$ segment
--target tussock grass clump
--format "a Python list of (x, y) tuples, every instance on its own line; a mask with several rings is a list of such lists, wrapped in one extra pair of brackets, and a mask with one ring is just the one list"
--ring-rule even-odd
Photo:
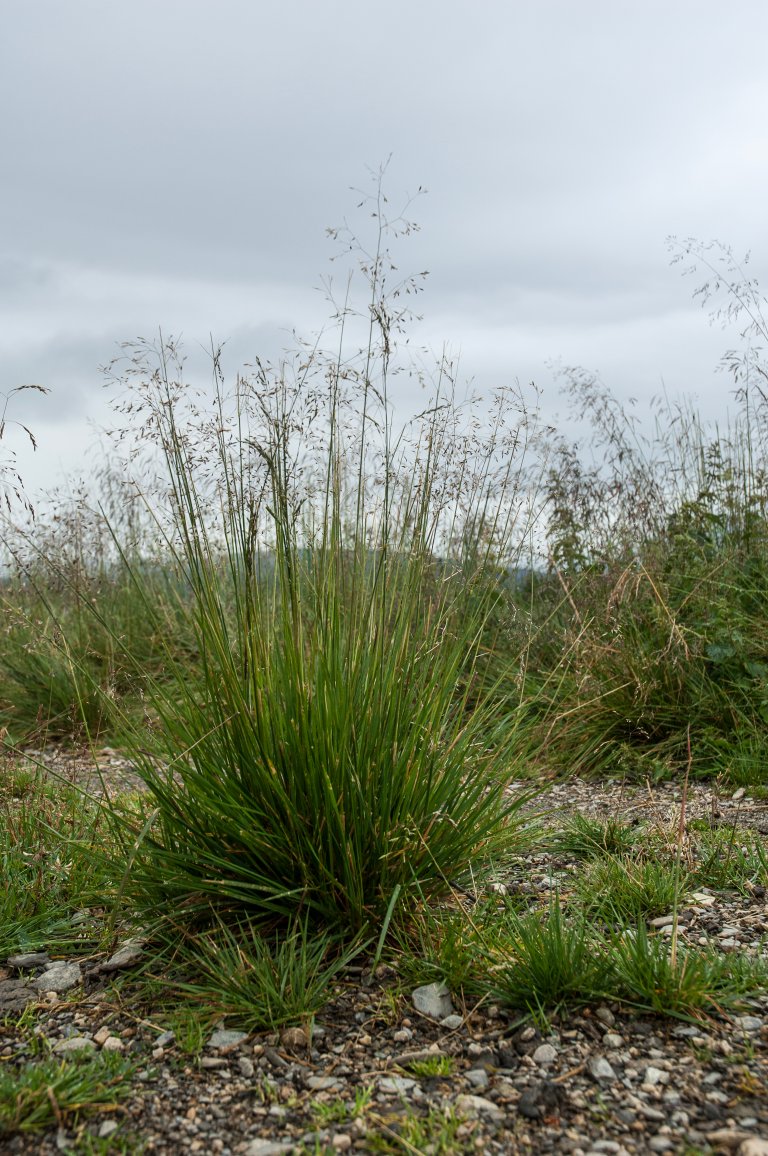
[[(388, 392), (397, 332), (406, 314), (391, 309), (385, 282), (392, 269), (383, 241), (392, 227), (379, 192), (373, 206), (380, 229), (374, 255), (362, 259), (370, 298), (363, 314), (369, 338), (359, 353), (302, 353), (294, 368), (261, 366), (226, 394), (215, 354), (212, 410), (202, 413), (190, 405), (177, 352), (169, 342), (137, 351), (129, 371), (134, 407), (164, 461), (169, 498), (164, 540), (189, 595), (178, 611), (199, 655), (200, 678), (191, 681), (187, 664), (169, 649), (162, 680), (149, 677), (145, 694), (157, 725), (127, 734), (132, 756), (147, 786), (154, 810), (143, 825), (122, 830), (126, 858), (125, 895), (145, 913), (194, 928), (209, 922), (306, 918), (349, 934), (388, 919), (408, 893), (430, 898), (510, 845), (520, 799), (504, 792), (518, 752), (515, 724), (487, 695), (490, 622), (499, 602), (498, 585), (487, 577), (509, 563), (515, 531), (527, 505), (518, 483), (530, 428), (509, 397), (500, 398), (487, 435), (455, 404), (444, 372), (439, 376), (431, 403), (402, 430), (393, 431)], [(143, 571), (132, 568), (136, 590), (150, 601)], [(343, 326), (360, 324), (347, 300)]]

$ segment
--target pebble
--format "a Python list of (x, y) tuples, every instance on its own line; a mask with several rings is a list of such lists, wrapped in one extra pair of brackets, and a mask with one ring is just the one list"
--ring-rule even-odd
[(669, 1073), (653, 1066), (648, 1066), (643, 1073), (643, 1084), (649, 1086), (655, 1086), (661, 1084), (667, 1084), (669, 1081)]
[(472, 1086), (478, 1089), (485, 1089), (489, 1087), (490, 1081), (488, 1074), (485, 1069), (479, 1068), (471, 1069), (465, 1072), (466, 1078)]
[(602, 1023), (609, 1028), (614, 1026), (616, 1022), (615, 1016), (614, 1015), (609, 1008), (604, 1005), (600, 1005), (595, 1011), (595, 1017)]
[(459, 1114), (476, 1115), (485, 1115), (497, 1121), (504, 1120), (504, 1113), (497, 1104), (483, 1097), (471, 1094), (463, 1094), (458, 1096), (455, 1102), (455, 1106)]
[(117, 1121), (110, 1119), (105, 1119), (100, 1125), (98, 1131), (98, 1139), (106, 1139), (119, 1129), (119, 1124)]
[(675, 1149), (675, 1142), (668, 1135), (657, 1135), (648, 1140), (648, 1147), (653, 1152), (666, 1152)]
[(252, 1141), (245, 1151), (245, 1156), (281, 1156), (294, 1150), (295, 1145), (289, 1142), (262, 1140), (264, 1139)]
[(417, 1081), (411, 1078), (394, 1076), (395, 1077), (384, 1077), (378, 1081), (378, 1086), (379, 1090), (386, 1093), (403, 1094), (412, 1090), (417, 1086)]
[(755, 1033), (760, 1031), (763, 1025), (763, 1020), (758, 1017), (750, 1015), (741, 1015), (733, 1018), (734, 1027), (746, 1033)]
[(598, 1083), (607, 1083), (615, 1081), (617, 1078), (616, 1072), (608, 1060), (603, 1057), (592, 1057), (587, 1064), (587, 1069), (591, 1077)]
[(440, 1026), (450, 1031), (455, 1031), (462, 1027), (464, 1022), (463, 1017), (457, 1014), (452, 1014), (443, 1018), (440, 1022)]
[(548, 1066), (554, 1063), (557, 1057), (557, 1053), (556, 1048), (547, 1042), (538, 1046), (532, 1054), (532, 1058), (535, 1063), (542, 1066)]
[(53, 1052), (58, 1055), (68, 1055), (78, 1052), (91, 1051), (95, 1051), (96, 1045), (92, 1038), (83, 1036), (74, 1036), (61, 1040), (53, 1046)]
[(39, 991), (46, 992), (52, 991), (57, 993), (66, 991), (78, 985), (82, 979), (81, 967), (76, 963), (57, 962), (50, 965), (42, 974), (31, 980), (30, 985)]
[[(248, 1033), (234, 1030), (216, 1029), (208, 1040), (207, 1047), (220, 1050), (234, 1047), (248, 1038)], [(304, 1038), (306, 1042), (306, 1034)]]
[(442, 1021), (448, 1016), (455, 1014), (449, 990), (444, 982), (438, 982), (416, 988), (411, 994), (414, 1006), (420, 1013), (438, 1021)]
[(339, 1089), (342, 1085), (340, 1080), (331, 1076), (309, 1076), (306, 1080), (306, 1085), (310, 1090), (319, 1091), (334, 1089)]
[(43, 952), (33, 952), (12, 955), (7, 958), (6, 963), (8, 967), (19, 969), (29, 969), (48, 965), (50, 961), (47, 953)]
[(242, 1056), (237, 1059), (237, 1066), (240, 1073), (243, 1076), (247, 1079), (251, 1079), (253, 1077), (255, 1070), (253, 1062), (248, 1057)]
[(736, 1156), (768, 1156), (768, 1139), (764, 1139), (757, 1137), (750, 1137), (742, 1142), (738, 1148)]
[(125, 1045), (123, 1041), (117, 1037), (113, 1036), (109, 1036), (102, 1044), (102, 1050), (106, 1052), (119, 1052), (125, 1050)]
[(604, 1047), (609, 1050), (616, 1050), (622, 1047), (624, 1043), (624, 1037), (619, 1034), (609, 1032), (604, 1035), (603, 1040)]
[(101, 965), (101, 970), (109, 972), (126, 968), (133, 966), (140, 960), (143, 954), (143, 941), (136, 940), (127, 942), (112, 955), (107, 962)]

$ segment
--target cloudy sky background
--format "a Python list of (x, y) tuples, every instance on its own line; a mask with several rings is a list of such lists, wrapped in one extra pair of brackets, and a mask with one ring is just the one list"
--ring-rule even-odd
[(439, 353), (445, 341), (479, 388), (534, 379), (557, 409), (550, 359), (595, 370), (620, 397), (693, 393), (707, 417), (723, 420), (730, 386), (715, 365), (736, 336), (711, 329), (691, 294), (697, 283), (669, 267), (666, 236), (716, 238), (752, 255), (751, 272), (768, 287), (768, 68), (768, 7), (763, 0), (581, 0), (290, 0), (5, 0), (0, 48), (0, 311), (0, 389), (39, 381), (51, 395), (20, 394), (8, 413), (33, 427), (41, 447), (33, 458), (10, 427), (3, 448), (15, 448), (29, 490), (53, 486), (62, 472), (87, 468), (93, 425), (109, 421), (100, 369), (123, 339), (182, 332), (189, 347), (226, 339), (226, 368), (233, 373), (254, 355), (277, 356), (294, 328), (308, 334), (321, 327), (328, 310), (318, 287), (333, 252), (324, 228), (355, 217), (352, 187), (367, 187), (367, 172), (392, 154), (385, 183), (394, 205), (422, 185), (430, 191), (411, 210), (423, 229), (396, 251), (401, 271), (430, 270), (416, 341)]

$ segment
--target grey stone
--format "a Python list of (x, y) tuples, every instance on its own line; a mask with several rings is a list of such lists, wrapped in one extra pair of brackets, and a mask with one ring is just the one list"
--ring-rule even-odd
[(504, 1119), (504, 1113), (497, 1104), (483, 1097), (472, 1094), (463, 1094), (458, 1096), (455, 1102), (455, 1107), (460, 1114), (477, 1115), (484, 1115), (497, 1122)]
[(30, 988), (25, 981), (18, 979), (0, 980), (0, 1015), (7, 1012), (21, 1011), (28, 1003), (34, 1001), (37, 997), (35, 991)]
[(440, 1026), (448, 1030), (453, 1031), (460, 1029), (463, 1025), (464, 1022), (463, 1017), (457, 1014), (453, 1014), (447, 1016), (440, 1021)]
[(163, 1048), (170, 1046), (175, 1042), (175, 1031), (169, 1030), (160, 1034), (155, 1041), (155, 1046)]
[(79, 964), (64, 961), (54, 963), (40, 975), (30, 981), (30, 985), (40, 991), (46, 992), (50, 991), (61, 992), (68, 990), (78, 985), (83, 980)]
[(254, 1075), (255, 1068), (251, 1059), (245, 1056), (238, 1057), (237, 1066), (240, 1074), (247, 1079), (251, 1079)]
[(538, 1046), (534, 1051), (532, 1055), (533, 1060), (537, 1065), (547, 1066), (553, 1064), (557, 1057), (557, 1052), (554, 1046), (547, 1043), (545, 1043)]
[(658, 1135), (651, 1138), (648, 1142), (649, 1149), (653, 1152), (666, 1152), (675, 1149), (675, 1143), (668, 1135)]
[(615, 1081), (617, 1077), (616, 1073), (609, 1061), (603, 1057), (592, 1057), (587, 1064), (587, 1069), (591, 1077), (598, 1083), (609, 1083)]
[(422, 1014), (434, 1019), (441, 1021), (454, 1013), (449, 990), (443, 981), (419, 987), (413, 991), (412, 996), (414, 1007)]
[(417, 1081), (410, 1078), (393, 1076), (395, 1077), (385, 1077), (379, 1080), (378, 1085), (379, 1091), (390, 1093), (403, 1094), (410, 1091), (417, 1086)]
[(245, 1156), (282, 1156), (295, 1150), (296, 1145), (290, 1142), (274, 1141), (259, 1139), (251, 1142), (245, 1151)]
[(643, 1073), (643, 1083), (650, 1086), (654, 1086), (660, 1084), (667, 1084), (669, 1081), (669, 1073), (653, 1066), (648, 1066)]
[(484, 1069), (480, 1068), (472, 1069), (465, 1072), (466, 1079), (475, 1089), (483, 1090), (489, 1087), (490, 1081), (488, 1074)]
[(247, 1032), (223, 1029), (216, 1029), (212, 1034), (207, 1043), (207, 1047), (219, 1050), (233, 1048), (249, 1037)]
[(613, 1013), (604, 1005), (600, 1005), (595, 1011), (595, 1017), (606, 1026), (610, 1028), (614, 1026), (616, 1021)]
[(50, 962), (48, 954), (44, 952), (31, 952), (29, 953), (22, 953), (9, 956), (6, 962), (8, 967), (20, 969), (27, 969), (45, 966)]
[(74, 1036), (67, 1039), (60, 1040), (52, 1049), (55, 1054), (60, 1055), (69, 1055), (79, 1052), (96, 1051), (96, 1044), (90, 1037), (80, 1036)]
[(746, 1033), (754, 1033), (760, 1031), (763, 1025), (763, 1020), (757, 1016), (747, 1015), (735, 1016), (733, 1021), (736, 1028)]
[(101, 970), (109, 972), (126, 968), (133, 966), (139, 961), (143, 954), (143, 942), (137, 941), (129, 941), (116, 951), (107, 962), (101, 965)]
[(609, 1032), (603, 1036), (603, 1043), (606, 1048), (610, 1050), (616, 1050), (622, 1047), (624, 1043), (624, 1039), (620, 1034)]
[(119, 1129), (119, 1124), (117, 1121), (110, 1119), (105, 1119), (100, 1125), (98, 1131), (98, 1137), (101, 1139), (106, 1139)]
[(524, 1090), (517, 1104), (517, 1110), (525, 1118), (535, 1120), (559, 1111), (565, 1095), (560, 1086), (548, 1081), (542, 1081), (537, 1084), (530, 1086)]
[(306, 1085), (310, 1090), (317, 1091), (335, 1089), (339, 1089), (342, 1085), (340, 1080), (330, 1076), (309, 1076), (306, 1081)]

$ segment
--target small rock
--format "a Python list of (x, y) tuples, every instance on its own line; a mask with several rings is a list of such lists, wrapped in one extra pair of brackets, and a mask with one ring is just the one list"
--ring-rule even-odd
[(103, 1026), (93, 1036), (94, 1041), (98, 1046), (102, 1046), (104, 1043), (112, 1034), (110, 1030), (107, 1026)]
[(22, 970), (46, 966), (50, 962), (48, 954), (44, 952), (32, 952), (12, 955), (8, 957), (6, 962), (8, 967)]
[(441, 1021), (454, 1013), (449, 990), (443, 981), (419, 987), (412, 992), (413, 1005), (420, 1013), (433, 1019)]
[(319, 1091), (334, 1089), (339, 1089), (342, 1083), (336, 1078), (329, 1076), (309, 1076), (306, 1081), (306, 1085), (310, 1090)]
[(30, 985), (39, 991), (46, 992), (52, 991), (58, 993), (71, 989), (81, 982), (82, 976), (79, 964), (70, 962), (57, 962), (52, 964), (40, 975), (30, 981)]
[(617, 1077), (616, 1073), (611, 1064), (603, 1057), (592, 1057), (587, 1064), (587, 1069), (591, 1077), (598, 1083), (609, 1083), (615, 1081)]
[(393, 1036), (394, 1042), (404, 1043), (413, 1039), (413, 1031), (409, 1029), (405, 1028), (394, 1032)]
[(162, 1033), (158, 1036), (155, 1042), (156, 1047), (166, 1048), (175, 1042), (175, 1032), (171, 1030)]
[(462, 1027), (464, 1022), (463, 1017), (457, 1014), (453, 1014), (445, 1017), (440, 1021), (440, 1026), (450, 1031), (455, 1031)]
[(660, 1134), (651, 1138), (648, 1142), (649, 1149), (653, 1152), (665, 1152), (673, 1150), (675, 1146), (674, 1142), (669, 1136)]
[(742, 1141), (752, 1138), (743, 1129), (727, 1128), (717, 1129), (706, 1134), (707, 1143), (713, 1146), (722, 1147), (732, 1150), (738, 1148)]
[(742, 1142), (737, 1151), (736, 1156), (768, 1156), (768, 1140), (757, 1137), (750, 1137)]
[(488, 1074), (483, 1068), (475, 1068), (465, 1072), (466, 1078), (473, 1087), (482, 1090), (489, 1088), (490, 1080)]
[(650, 926), (656, 928), (662, 928), (674, 926), (675, 919), (674, 915), (667, 915), (659, 917), (650, 920)]
[(284, 1156), (285, 1153), (293, 1152), (296, 1146), (290, 1142), (274, 1141), (259, 1139), (251, 1142), (245, 1151), (245, 1156)]
[(609, 1028), (614, 1026), (616, 1021), (614, 1015), (606, 1005), (600, 1005), (595, 1011), (595, 1017), (602, 1023)]
[(603, 1036), (603, 1043), (607, 1050), (616, 1050), (622, 1047), (624, 1043), (624, 1039), (620, 1034), (608, 1032)]
[(209, 1070), (215, 1070), (226, 1067), (229, 1062), (227, 1058), (218, 1056), (203, 1056), (200, 1061), (201, 1068)]
[(393, 1076), (395, 1077), (385, 1077), (379, 1080), (378, 1085), (380, 1091), (390, 1093), (403, 1094), (413, 1089), (418, 1084), (415, 1079)]
[(280, 1041), (283, 1047), (292, 1051), (307, 1049), (309, 1045), (309, 1039), (305, 1029), (299, 1026), (295, 1026), (284, 1029), (280, 1037)]
[(53, 1046), (53, 1052), (58, 1055), (67, 1055), (79, 1052), (95, 1051), (96, 1045), (93, 1039), (89, 1037), (79, 1036), (75, 1036), (61, 1040)]
[(223, 1029), (215, 1029), (208, 1041), (206, 1046), (213, 1049), (220, 1050), (233, 1048), (248, 1038), (248, 1033), (240, 1031)]
[(113, 954), (107, 962), (101, 965), (101, 970), (109, 972), (118, 970), (130, 967), (137, 963), (143, 954), (143, 941), (136, 940), (127, 942)]
[(106, 1052), (119, 1052), (124, 1050), (125, 1046), (124, 1042), (116, 1036), (109, 1036), (104, 1042), (101, 1049)]
[(743, 799), (746, 793), (745, 788), (743, 787), (738, 787), (734, 792), (731, 797), (732, 801), (739, 801)]
[(458, 1114), (477, 1115), (484, 1115), (497, 1122), (504, 1120), (504, 1113), (497, 1104), (483, 1097), (472, 1094), (462, 1094), (457, 1097), (455, 1104)]
[(667, 1084), (669, 1081), (669, 1073), (653, 1066), (648, 1066), (645, 1070), (643, 1076), (643, 1084), (650, 1086), (655, 1086), (661, 1084)]
[(348, 1149), (352, 1146), (352, 1138), (348, 1135), (344, 1133), (338, 1133), (333, 1136), (331, 1143), (333, 1148), (340, 1151), (344, 1151)]
[(253, 1077), (255, 1069), (252, 1061), (248, 1057), (242, 1056), (238, 1058), (237, 1064), (240, 1074), (247, 1079), (251, 1079)]
[(0, 1019), (4, 1013), (20, 1011), (30, 1002), (37, 998), (36, 993), (27, 986), (26, 982), (18, 979), (0, 980)]
[(100, 1125), (98, 1131), (98, 1137), (101, 1139), (106, 1139), (119, 1129), (119, 1122), (109, 1119), (105, 1119)]
[(734, 1027), (746, 1033), (752, 1033), (759, 1032), (763, 1025), (763, 1020), (758, 1017), (750, 1015), (741, 1015), (733, 1018)]
[(559, 1085), (546, 1081), (542, 1081), (525, 1089), (520, 1097), (517, 1106), (518, 1112), (525, 1118), (535, 1120), (558, 1112), (564, 1095)]
[(535, 1063), (542, 1066), (548, 1066), (554, 1063), (557, 1057), (557, 1052), (554, 1046), (550, 1044), (545, 1043), (538, 1046), (532, 1054), (532, 1058)]

